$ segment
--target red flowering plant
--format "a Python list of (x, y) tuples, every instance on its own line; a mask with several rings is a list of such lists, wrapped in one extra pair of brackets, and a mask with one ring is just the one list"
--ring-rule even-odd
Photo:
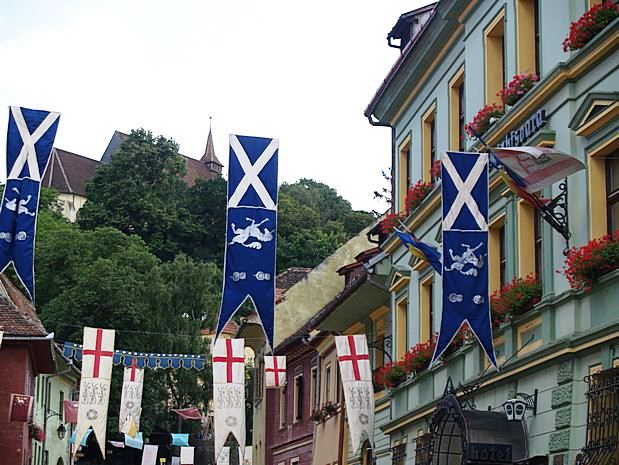
[(477, 113), (472, 122), (466, 124), (465, 129), (470, 137), (474, 137), (476, 132), (479, 135), (483, 135), (490, 127), (494, 121), (492, 121), (493, 118), (498, 119), (502, 117), (505, 113), (505, 111), (503, 107), (496, 104), (488, 104)]
[(404, 219), (401, 214), (392, 213), (388, 213), (380, 222), (380, 230), (382, 234), (389, 234), (393, 232), (394, 228), (398, 227), (401, 220)]
[(412, 347), (403, 357), (404, 366), (406, 373), (417, 374), (426, 369), (429, 365), (436, 346), (436, 337), (432, 337), (429, 341), (421, 342)]
[(572, 51), (581, 49), (585, 45), (619, 16), (619, 8), (613, 1), (607, 1), (593, 6), (577, 21), (571, 23), (568, 37), (563, 40), (563, 51)]
[(414, 211), (432, 191), (434, 187), (433, 181), (425, 182), (420, 180), (408, 189), (405, 201), (407, 211), (410, 212)]
[(401, 361), (387, 363), (375, 372), (374, 377), (374, 381), (376, 385), (388, 388), (393, 388), (405, 380), (407, 375), (404, 369), (403, 362)]
[(436, 345), (436, 335), (431, 340), (419, 343), (412, 347), (404, 356), (401, 360), (385, 364), (384, 366), (376, 371), (374, 375), (374, 382), (379, 386), (390, 388), (394, 387), (404, 381), (409, 374), (415, 375), (428, 368), (430, 362)]
[(497, 326), (506, 321), (508, 321), (515, 316), (522, 314), (532, 309), (534, 305), (540, 301), (542, 296), (542, 286), (532, 273), (525, 278), (516, 278), (509, 283), (505, 285), (499, 290), (495, 291), (490, 297), (490, 303), (493, 326)]
[(589, 243), (581, 247), (574, 247), (569, 250), (564, 265), (563, 271), (570, 285), (573, 289), (589, 291), (599, 276), (619, 267), (619, 231), (615, 231), (612, 235), (606, 235), (600, 238), (591, 240)]
[(534, 74), (516, 74), (509, 83), (505, 84), (502, 90), (496, 94), (501, 97), (503, 104), (511, 106), (515, 105), (539, 80), (538, 76)]
[(45, 433), (42, 427), (39, 425), (35, 423), (30, 423), (29, 426), (29, 432), (30, 438), (35, 440), (39, 442), (41, 442), (45, 441)]
[(432, 165), (430, 171), (432, 181), (435, 181), (441, 177), (441, 160), (439, 159), (440, 160), (435, 160)]

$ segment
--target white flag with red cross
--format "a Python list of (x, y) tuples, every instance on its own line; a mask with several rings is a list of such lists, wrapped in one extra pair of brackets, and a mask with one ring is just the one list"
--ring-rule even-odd
[(213, 367), (213, 402), (215, 437), (215, 457), (218, 457), (230, 433), (234, 436), (241, 447), (245, 447), (245, 374), (244, 339), (226, 339), (218, 338), (214, 344), (212, 357)]
[(286, 385), (286, 356), (264, 356), (265, 378), (265, 384), (266, 388), (279, 388)]
[(119, 417), (119, 431), (133, 438), (139, 430), (141, 413), (141, 408), (144, 374), (144, 368), (139, 368), (137, 357), (132, 357), (131, 366), (124, 368), (124, 374)]
[(366, 438), (370, 443), (374, 448), (374, 392), (372, 380), (372, 372), (366, 335), (349, 335), (347, 336), (336, 336), (335, 339), (341, 379), (343, 388), (352, 446), (356, 453)]
[(77, 452), (84, 437), (91, 427), (98, 443), (102, 455), (105, 459), (106, 429), (110, 386), (113, 364), (115, 331), (96, 328), (84, 327), (82, 355), (82, 365), (79, 400), (78, 417), (75, 434), (75, 440), (73, 448), (73, 455)]

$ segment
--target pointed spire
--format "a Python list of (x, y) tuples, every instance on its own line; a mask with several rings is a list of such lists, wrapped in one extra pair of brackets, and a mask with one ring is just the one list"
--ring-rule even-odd
[[(214, 172), (218, 175), (221, 175), (223, 165), (218, 159), (215, 153), (214, 145), (212, 135), (212, 126), (210, 121), (209, 124), (209, 130), (206, 147), (203, 157), (201, 158), (201, 162), (205, 164), (209, 169), (210, 171)], [(213, 118), (208, 118), (211, 120)]]

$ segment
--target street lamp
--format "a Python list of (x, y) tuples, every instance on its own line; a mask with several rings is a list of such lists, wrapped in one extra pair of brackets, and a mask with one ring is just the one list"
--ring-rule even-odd
[(67, 431), (65, 426), (61, 423), (60, 424), (56, 431), (59, 439), (62, 440), (65, 438), (66, 432)]
[(511, 421), (520, 421), (525, 417), (526, 410), (531, 410), (535, 416), (537, 412), (537, 401), (538, 391), (536, 388), (533, 396), (523, 393), (516, 393), (517, 398), (508, 400), (503, 404), (503, 408), (508, 420)]

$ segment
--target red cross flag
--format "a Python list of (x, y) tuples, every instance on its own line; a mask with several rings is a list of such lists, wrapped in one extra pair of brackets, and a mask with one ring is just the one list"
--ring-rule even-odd
[(286, 382), (286, 356), (264, 356), (265, 376), (265, 384), (266, 388), (279, 388), (285, 386)]
[(214, 382), (227, 383), (244, 383), (244, 339), (223, 339), (216, 342), (213, 351), (213, 368)]
[(349, 335), (347, 336), (340, 336), (336, 337), (336, 343), (339, 363), (342, 381), (361, 381), (372, 380), (372, 372), (369, 359), (369, 355), (367, 343), (365, 335)]
[(133, 356), (129, 367), (125, 367), (122, 391), (119, 419), (119, 431), (133, 438), (139, 430), (140, 424), (142, 394), (143, 388), (144, 368), (138, 368), (138, 358)]
[(114, 352), (115, 331), (96, 328), (84, 327), (82, 355), (82, 373), (80, 385), (78, 416), (73, 451), (74, 456), (78, 450), (83, 438), (87, 433), (88, 429), (92, 428), (100, 448), (101, 454), (105, 459), (106, 429), (108, 404)]
[(213, 403), (215, 438), (215, 457), (218, 457), (230, 433), (234, 436), (240, 445), (245, 446), (245, 375), (244, 352), (244, 339), (226, 339), (218, 338), (213, 347)]
[(346, 407), (352, 446), (355, 453), (366, 439), (374, 446), (374, 394), (369, 352), (365, 335), (335, 336), (337, 353)]

